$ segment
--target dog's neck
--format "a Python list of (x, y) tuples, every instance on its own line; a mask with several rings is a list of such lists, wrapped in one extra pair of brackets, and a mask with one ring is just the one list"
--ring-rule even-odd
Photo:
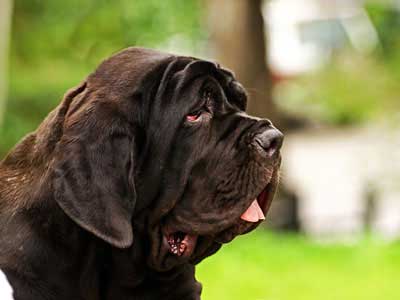
[(0, 164), (0, 193), (1, 197), (0, 202), (0, 213), (4, 213), (8, 215), (14, 215), (19, 211), (30, 207), (37, 198), (33, 192), (39, 190), (38, 188), (40, 181), (45, 179), (46, 169), (45, 158), (39, 156), (35, 150), (36, 142), (36, 134), (30, 134), (20, 143), (12, 151)]
[[(137, 248), (125, 250), (114, 250), (112, 256), (112, 267), (110, 271), (110, 286), (108, 290), (110, 294), (109, 299), (166, 299), (174, 300), (178, 299), (187, 300), (196, 300), (200, 299), (201, 289), (201, 284), (196, 281), (194, 275), (195, 267), (188, 263), (175, 268), (169, 271), (163, 272), (159, 272), (152, 270), (143, 264), (143, 256)], [(131, 261), (131, 265), (126, 263)]]
[[(90, 300), (133, 299), (186, 299), (191, 300), (200, 299), (201, 286), (194, 278), (194, 266), (190, 264), (181, 265), (167, 272), (157, 272), (151, 269), (147, 264), (146, 252), (142, 243), (145, 238), (141, 232), (135, 232), (135, 243), (130, 249), (118, 249), (111, 246), (80, 227), (69, 218), (52, 198), (40, 200), (40, 205), (33, 205), (17, 211), (12, 217), (5, 221), (0, 218), (0, 223), (7, 222), (7, 226), (2, 226), (8, 232), (1, 232), (0, 257), (4, 257), (5, 265), (0, 261), (0, 267), (19, 276), (22, 280), (17, 283), (11, 280), (15, 290), (25, 285), (24, 281), (40, 281), (43, 289), (62, 283), (58, 288), (67, 290), (58, 299), (72, 299), (81, 297)], [(33, 265), (24, 264), (23, 268), (19, 266), (21, 261), (29, 262)]]

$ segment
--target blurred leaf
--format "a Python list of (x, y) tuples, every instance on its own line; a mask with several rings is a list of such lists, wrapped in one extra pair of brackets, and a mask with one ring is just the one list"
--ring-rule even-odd
[[(323, 69), (287, 83), (278, 88), (279, 104), (295, 113), (300, 113), (313, 119), (338, 125), (357, 124), (389, 116), (400, 109), (400, 87), (398, 80), (400, 73), (400, 68), (391, 68), (386, 64), (372, 57), (364, 57), (344, 54)], [(392, 60), (391, 64), (398, 64)]]
[(24, 135), (35, 129), (47, 113), (59, 103), (64, 92), (81, 81), (105, 58), (125, 47), (134, 45), (169, 50), (172, 43), (175, 50), (192, 54), (199, 53), (206, 37), (205, 31), (201, 25), (202, 11), (201, 0), (172, 0), (168, 1), (148, 0), (75, 0), (63, 1), (41, 0), (15, 0), (11, 52), (10, 97), (4, 126), (0, 130), (0, 158)]

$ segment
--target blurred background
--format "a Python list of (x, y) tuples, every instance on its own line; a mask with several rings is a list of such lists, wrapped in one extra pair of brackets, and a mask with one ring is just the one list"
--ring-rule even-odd
[(271, 118), (286, 135), (283, 158), (281, 190), (268, 215), (267, 225), (246, 236), (240, 237), (198, 267), (198, 279), (204, 283), (203, 299), (279, 300), (350, 299), (400, 299), (400, 167), (400, 1), (304, 0), (161, 0), (76, 0), (62, 1), (40, 0), (0, 0), (0, 158), (4, 157), (11, 147), (26, 134), (35, 129), (48, 112), (58, 104), (64, 92), (77, 84), (105, 58), (124, 47), (134, 45), (216, 60), (234, 71), (250, 94), (249, 112), (259, 116)]

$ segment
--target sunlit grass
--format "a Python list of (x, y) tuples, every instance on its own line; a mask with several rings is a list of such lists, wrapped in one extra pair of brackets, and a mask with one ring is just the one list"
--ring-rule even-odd
[(249, 235), (238, 238), (215, 255), (207, 259), (197, 267), (197, 279), (203, 283), (203, 299), (208, 300), (234, 299), (247, 300), (309, 300), (320, 299), (326, 300), (349, 299), (353, 300), (400, 299), (400, 243), (389, 244), (372, 239), (366, 239), (359, 243), (351, 246), (341, 245), (326, 245), (315, 243), (301, 236), (279, 235), (259, 231)]

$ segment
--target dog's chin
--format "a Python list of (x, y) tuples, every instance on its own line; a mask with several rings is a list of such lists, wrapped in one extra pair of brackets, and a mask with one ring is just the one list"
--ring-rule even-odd
[[(269, 210), (277, 188), (279, 179), (279, 175), (275, 173), (271, 180), (266, 186), (260, 193), (256, 199), (254, 199), (251, 205), (255, 205), (254, 202), (258, 206), (261, 211), (261, 217), (256, 215), (255, 216), (256, 210), (253, 214), (253, 217), (247, 218), (249, 217), (244, 218), (244, 213), (237, 221), (237, 222), (227, 229), (215, 236), (214, 241), (215, 241), (221, 244), (230, 242), (237, 236), (248, 233), (256, 228), (265, 218)], [(247, 211), (245, 213), (247, 216)]]
[(258, 192), (258, 196), (254, 200), (248, 199), (250, 205), (248, 209), (244, 211), (230, 227), (222, 231), (217, 231), (206, 236), (168, 229), (164, 228), (162, 236), (162, 247), (165, 254), (176, 261), (190, 261), (202, 259), (201, 257), (205, 255), (211, 250), (206, 248), (216, 244), (228, 243), (237, 236), (244, 234), (254, 229), (265, 219), (275, 194), (276, 189), (278, 185), (278, 180), (279, 176), (277, 170), (263, 189)]

